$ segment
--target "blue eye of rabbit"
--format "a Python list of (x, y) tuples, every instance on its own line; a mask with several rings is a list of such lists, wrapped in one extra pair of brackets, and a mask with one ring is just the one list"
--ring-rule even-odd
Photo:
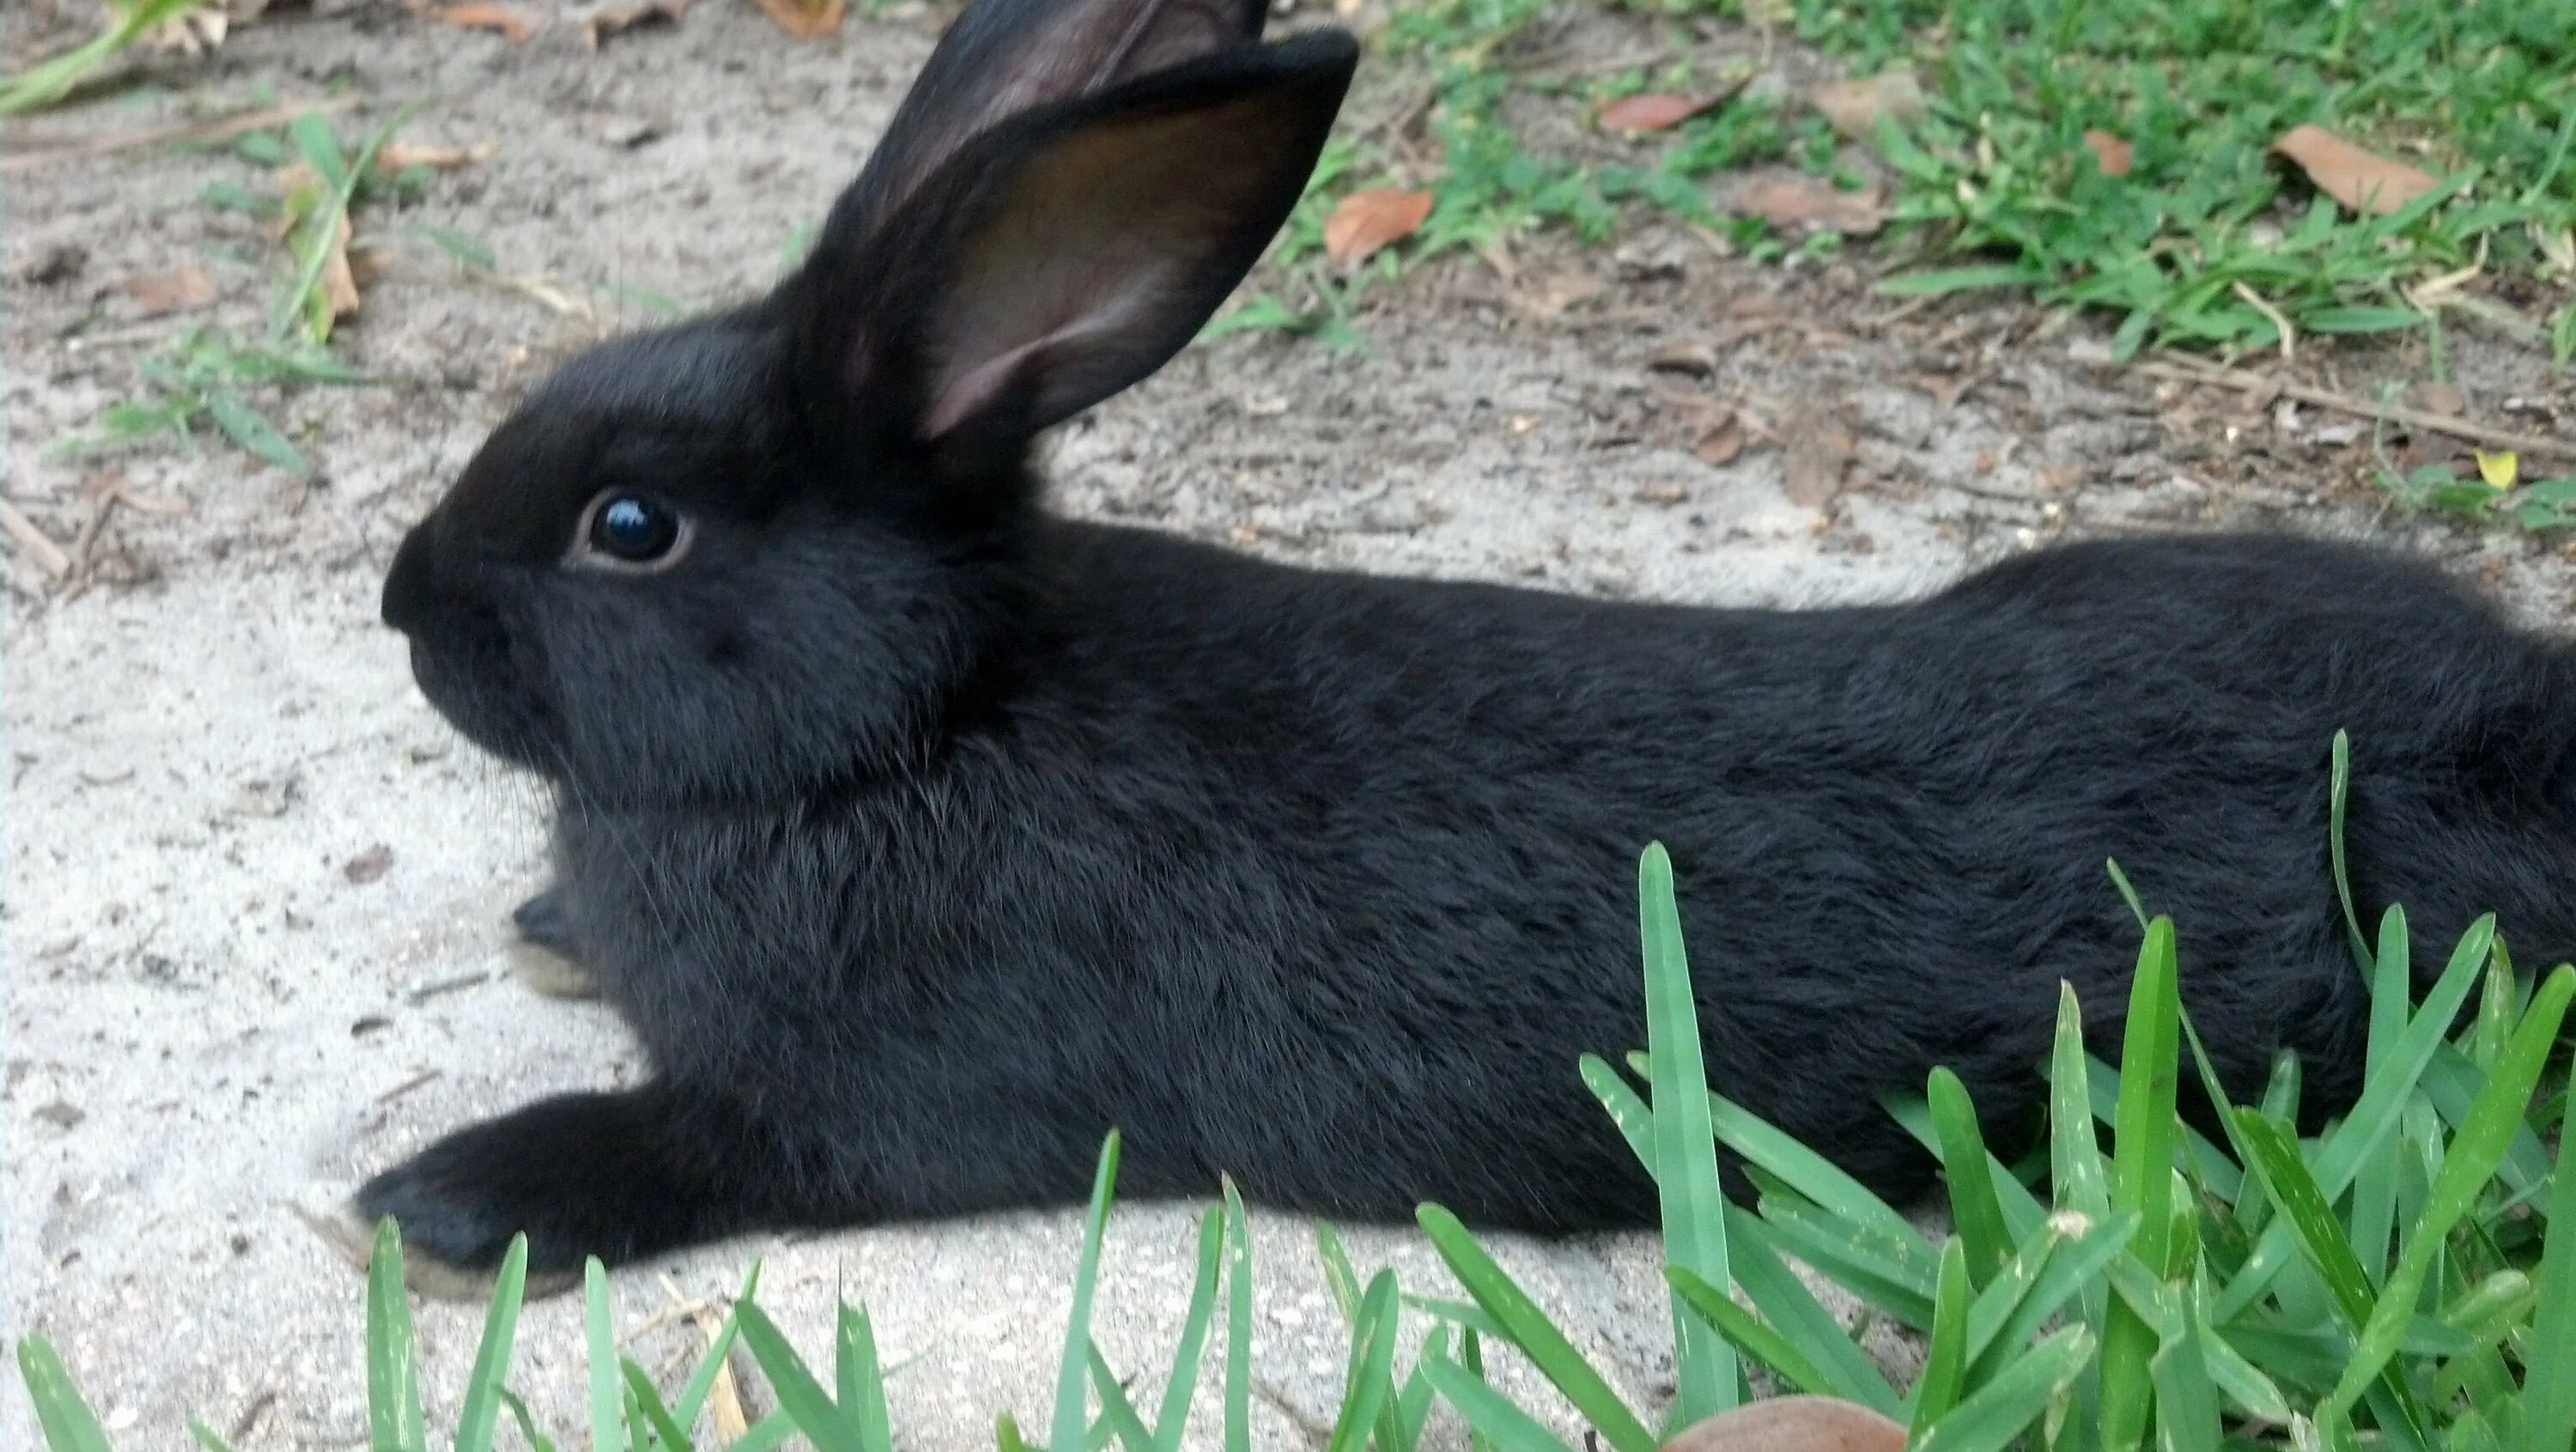
[(681, 522), (676, 514), (658, 503), (638, 494), (622, 493), (603, 499), (592, 513), (588, 543), (598, 553), (629, 564), (644, 564), (658, 561), (671, 552), (681, 537)]

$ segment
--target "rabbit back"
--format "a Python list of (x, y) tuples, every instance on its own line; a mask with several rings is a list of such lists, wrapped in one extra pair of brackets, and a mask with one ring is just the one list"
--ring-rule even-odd
[(564, 814), (566, 858), (612, 990), (667, 1075), (837, 1126), (809, 1169), (841, 1199), (934, 1214), (1078, 1194), (1099, 1131), (1127, 1129), (1133, 1190), (1197, 1194), (1224, 1170), (1268, 1200), (1342, 1215), (1393, 1216), (1430, 1197), (1485, 1223), (1557, 1230), (1641, 1222), (1650, 1192), (1573, 1071), (1580, 1053), (1618, 1054), (1643, 1039), (1633, 862), (1648, 839), (1671, 850), (1714, 1082), (1891, 1195), (1918, 1185), (1928, 1163), (1878, 1105), (1947, 1063), (2004, 1127), (2032, 1109), (2059, 980), (2074, 983), (2100, 1046), (2115, 1043), (2139, 931), (2102, 872), (2117, 857), (2151, 908), (2178, 920), (2186, 999), (2230, 1088), (2250, 1094), (2282, 1046), (2308, 1056), (2312, 1111), (2350, 1100), (2367, 1011), (2327, 872), (2326, 747), (2338, 727), (2354, 738), (2353, 861), (2366, 912), (2403, 900), (2432, 964), (2473, 912), (2494, 906), (2526, 958), (2571, 947), (2569, 745), (2576, 740), (2576, 676), (2563, 649), (2518, 633), (2442, 576), (2371, 551), (2277, 539), (2103, 543), (2033, 553), (1913, 605), (1796, 612), (1714, 611), (1284, 569), (1138, 531), (1050, 523), (1031, 541), (1026, 633), (919, 772), (762, 811)]

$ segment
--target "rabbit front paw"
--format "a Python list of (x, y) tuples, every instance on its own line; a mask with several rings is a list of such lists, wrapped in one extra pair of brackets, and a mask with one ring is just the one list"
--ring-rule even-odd
[(515, 974), (532, 990), (548, 998), (583, 1000), (599, 998), (602, 990), (598, 972), (588, 961), (576, 938), (563, 884), (552, 884), (520, 905), (512, 914), (516, 937), (510, 948)]

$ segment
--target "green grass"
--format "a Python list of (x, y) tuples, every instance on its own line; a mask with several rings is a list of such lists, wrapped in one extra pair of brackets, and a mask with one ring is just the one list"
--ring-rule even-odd
[(69, 96), (111, 59), (154, 28), (197, 8), (204, 0), (124, 0), (110, 5), (111, 22), (92, 40), (0, 80), (0, 117), (37, 111), (53, 105)]
[[(1317, 1255), (1350, 1331), (1345, 1384), (1325, 1452), (1416, 1452), (1443, 1405), (1468, 1427), (1477, 1452), (1569, 1452), (1547, 1420), (1484, 1380), (1488, 1347), (1507, 1346), (1609, 1452), (1655, 1452), (1665, 1431), (1755, 1391), (1794, 1390), (1843, 1398), (1900, 1420), (1915, 1452), (2264, 1452), (2568, 1452), (2576, 1432), (2576, 1234), (2562, 1049), (2576, 966), (2519, 976), (2491, 919), (2472, 924), (2420, 1000), (2412, 1000), (2405, 914), (2391, 908), (2373, 940), (2351, 918), (2340, 843), (2348, 754), (2338, 737), (2330, 789), (2331, 873), (2316, 889), (2340, 894), (2374, 1008), (2360, 1099), (2314, 1139), (2299, 1136), (2296, 1061), (2285, 1061), (2256, 1103), (2224, 1106), (2208, 1136), (2184, 1121), (2185, 1085), (2225, 1101), (2177, 995), (2178, 928), (2127, 891), (2143, 928), (2116, 1064), (2092, 1057), (2074, 991), (2060, 989), (2040, 1152), (2008, 1165), (1987, 1141), (1967, 1084), (1943, 1071), (1889, 1109), (1943, 1164), (1952, 1233), (1937, 1242), (1840, 1170), (1705, 1084), (1668, 863), (1650, 848), (1639, 875), (1649, 1052), (1630, 1057), (1634, 1078), (1593, 1057), (1578, 1072), (1660, 1188), (1681, 1385), (1671, 1408), (1636, 1405), (1451, 1213), (1427, 1204), (1419, 1222), (1457, 1284), (1408, 1295), (1390, 1270), (1363, 1273), (1328, 1225), (1316, 1229)], [(1095, 1291), (1116, 1292), (1101, 1256), (1119, 1144), (1106, 1142), (1083, 1239), (1053, 1409), (1042, 1445), (1004, 1419), (997, 1447), (1177, 1452), (1223, 1302), (1220, 1436), (1229, 1452), (1251, 1446), (1253, 1263), (1248, 1225), (1233, 1187), (1199, 1222), (1194, 1289), (1151, 1421), (1088, 1332)], [(718, 1362), (739, 1333), (780, 1407), (729, 1450), (763, 1452), (798, 1434), (821, 1452), (889, 1452), (896, 1442), (872, 1329), (862, 1309), (839, 1308), (829, 1379), (813, 1371), (745, 1289), (708, 1354), (669, 1404), (636, 1364), (616, 1358), (611, 1288), (593, 1262), (586, 1307), (594, 1446), (636, 1452), (719, 1446), (698, 1428)], [(365, 1357), (372, 1444), (389, 1452), (428, 1452), (396, 1235), (384, 1227), (370, 1269)], [(514, 1244), (459, 1406), (458, 1452), (488, 1452), (503, 1407), (532, 1449), (552, 1450), (507, 1382), (525, 1252)], [(1793, 1257), (1927, 1342), (1921, 1372), (1899, 1388), (1789, 1269)], [(49, 1344), (29, 1336), (17, 1354), (51, 1452), (109, 1452), (105, 1437)], [(1750, 1207), (1715, 1194), (1718, 1153), (1734, 1156), (1760, 1194)]]
[[(2118, 316), (2117, 352), (2164, 344), (2241, 351), (2279, 345), (2281, 318), (2299, 335), (2426, 329), (2454, 310), (2548, 342), (2562, 367), (2576, 351), (2576, 302), (2566, 294), (2576, 246), (2576, 9), (2548, 0), (2024, 0), (1797, 0), (1780, 8), (1791, 32), (1861, 73), (1905, 65), (1922, 78), (1931, 114), (1908, 127), (1885, 123), (1875, 145), (1896, 176), (1897, 264), (1892, 293), (2009, 287)], [(1572, 0), (1427, 0), (1397, 8), (1383, 38), (1388, 56), (1429, 75), (1435, 93), (1426, 124), (1439, 152), (1431, 217), (1406, 249), (1411, 257), (1495, 246), (1527, 228), (1552, 224), (1598, 240), (1636, 203), (1722, 227), (1758, 252), (1782, 250), (1756, 223), (1717, 215), (1702, 184), (1717, 171), (1787, 161), (1853, 183), (1822, 120), (1773, 93), (1739, 96), (1669, 131), (1627, 143), (1628, 159), (1585, 162), (1539, 154), (1505, 115), (1512, 99), (1574, 119), (1603, 96), (1655, 86), (1714, 95), (1732, 78), (1648, 65), (1583, 86), (1514, 70), (1513, 42)], [(2434, 194), (2390, 217), (2359, 218), (2312, 194), (2266, 153), (2281, 133), (2302, 122), (2326, 126), (2443, 179)], [(2550, 284), (2532, 315), (2477, 291), (2424, 285), (2472, 265), (2521, 285)], [(1656, 20), (1773, 10), (1744, 0), (1633, 0), (1617, 7)], [(1329, 166), (1341, 189), (1389, 180), (1389, 158), (1344, 153)], [(2106, 177), (2082, 138), (2097, 127), (2132, 145), (2130, 174)], [(1303, 257), (1314, 239), (1294, 236), (1285, 256)], [(1676, 57), (1694, 49), (1674, 31)]]
[[(323, 282), (342, 228), (360, 208), (392, 209), (426, 191), (432, 173), (417, 165), (389, 175), (374, 163), (380, 150), (418, 107), (403, 107), (349, 146), (318, 114), (307, 114), (276, 131), (255, 132), (233, 139), (230, 149), (246, 162), (271, 169), (301, 162), (305, 177), (280, 197), (222, 180), (208, 182), (200, 199), (212, 210), (245, 214), (284, 229), (288, 259), (264, 328), (250, 338), (223, 324), (200, 324), (169, 340), (139, 362), (137, 391), (105, 408), (87, 428), (56, 441), (48, 451), (55, 458), (77, 459), (154, 443), (187, 443), (209, 429), (236, 448), (289, 474), (303, 475), (312, 468), (305, 454), (255, 401), (316, 384), (357, 385), (374, 381), (343, 365), (328, 348), (336, 318)], [(406, 227), (399, 234), (425, 242), (471, 270), (490, 271), (492, 256), (476, 239), (443, 227)]]

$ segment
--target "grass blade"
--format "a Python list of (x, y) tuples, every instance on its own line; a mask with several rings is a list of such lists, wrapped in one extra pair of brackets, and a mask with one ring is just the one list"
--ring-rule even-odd
[(497, 1392), (506, 1375), (524, 1292), (528, 1248), (524, 1233), (514, 1236), (505, 1255), (461, 1406), (455, 1442), (456, 1452), (490, 1452), (499, 1410)]
[[(2451, 960), (2387, 1058), (2366, 1077), (2362, 1092), (2342, 1122), (2321, 1141), (2311, 1174), (2328, 1200), (2340, 1197), (2362, 1164), (2396, 1132), (2406, 1103), (2447, 1045), (2446, 1035), (2476, 983), (2493, 945), (2494, 921), (2491, 915), (2473, 923), (2454, 950)], [(2266, 1292), (2273, 1277), (2296, 1255), (2297, 1243), (2291, 1227), (2276, 1223), (2266, 1229), (2253, 1254), (2217, 1299), (2212, 1318), (2221, 1325), (2235, 1321)]]
[(890, 1419), (879, 1356), (873, 1337), (872, 1323), (864, 1307), (854, 1308), (844, 1302), (839, 1305), (836, 1341), (836, 1379), (839, 1409), (843, 1418), (853, 1423), (862, 1452), (893, 1452)]
[(1224, 1452), (1251, 1452), (1250, 1415), (1251, 1378), (1249, 1364), (1252, 1331), (1252, 1252), (1244, 1206), (1231, 1176), (1222, 1179), (1227, 1240), (1231, 1249), (1228, 1276), (1228, 1337), (1224, 1376)]
[[(1357, 1309), (1342, 1406), (1324, 1452), (1363, 1452), (1379, 1427), (1380, 1412), (1386, 1407), (1393, 1385), (1393, 1357), (1397, 1331), (1398, 1296), (1395, 1276), (1383, 1269), (1371, 1282)], [(1386, 1446), (1380, 1452), (1401, 1452), (1397, 1447)]]
[(785, 1444), (797, 1431), (793, 1418), (782, 1411), (772, 1413), (747, 1429), (744, 1436), (734, 1442), (725, 1452), (769, 1452)]
[(2200, 1338), (2194, 1333), (2188, 1284), (2168, 1283), (2158, 1349), (2151, 1369), (2157, 1396), (2154, 1412), (2158, 1445), (2165, 1452), (2218, 1452), (2221, 1435), (2220, 1404)]
[[(2392, 904), (2383, 915), (2370, 1001), (2365, 1065), (2375, 1071), (2395, 1050), (2397, 1037), (2403, 1031), (2412, 994), (2408, 925), (2402, 908)], [(2395, 1228), (2399, 1171), (2398, 1156), (2376, 1154), (2365, 1161), (2355, 1175), (2350, 1223), (2354, 1248), (2366, 1275), (2376, 1284), (2386, 1275), (2389, 1244)]]
[(1999, 1273), (2012, 1253), (1974, 1104), (1963, 1082), (1949, 1069), (1937, 1066), (1928, 1077), (1927, 1099), (1949, 1190), (1952, 1217), (1965, 1257), (1965, 1267), (1973, 1286), (1983, 1287)]
[(2058, 1206), (2098, 1222), (2110, 1214), (2109, 1194), (2089, 1090), (2089, 1076), (2080, 1007), (2071, 984), (2062, 982), (2050, 1071), (2051, 1099), (2050, 1103), (2052, 1192)]
[(1932, 1427), (1958, 1404), (1966, 1366), (1971, 1279), (1963, 1240), (1954, 1237), (1944, 1244), (1934, 1303), (1934, 1316), (1925, 1365), (1914, 1387), (1912, 1412), (1909, 1422), (1909, 1442), (1919, 1445)]
[(821, 1452), (865, 1452), (853, 1427), (785, 1337), (755, 1303), (747, 1301), (737, 1304), (741, 1339), (772, 1386), (782, 1415)]
[(2376, 959), (2360, 926), (2350, 885), (2346, 843), (2346, 828), (2350, 778), (2350, 744), (2347, 732), (2339, 728), (2332, 737), (2331, 751), (2329, 813), (2329, 841), (2331, 872), (2355, 962), (2367, 972)]
[(1153, 1429), (1158, 1452), (1178, 1452), (1194, 1396), (1211, 1322), (1225, 1247), (1225, 1217), (1220, 1209), (1212, 1208), (1201, 1217), (1196, 1279), (1171, 1371)]
[(1086, 1371), (1091, 1306), (1105, 1226), (1113, 1193), (1121, 1141), (1114, 1128), (1105, 1138), (1097, 1166), (1081, 1252), (1077, 1264), (1049, 1440), (1051, 1452), (1075, 1452), (1083, 1446), (1088, 1421)]
[(1920, 1437), (1909, 1442), (1910, 1452), (2003, 1452), (2071, 1384), (2094, 1354), (2093, 1336), (2084, 1327), (2070, 1327), (2048, 1338), (2003, 1374), (1961, 1403)]
[(369, 1260), (367, 1329), (370, 1446), (378, 1452), (425, 1452), (425, 1435), (417, 1377), (413, 1326), (407, 1297), (398, 1229), (390, 1218), (379, 1223)]
[(585, 1327), (589, 1357), (589, 1402), (593, 1449), (622, 1447), (619, 1436), (624, 1399), (615, 1344), (613, 1317), (604, 1265), (596, 1256), (585, 1259)]
[(644, 1370), (631, 1359), (621, 1358), (620, 1366), (625, 1388), (624, 1407), (631, 1421), (640, 1420), (648, 1427), (665, 1452), (693, 1452), (693, 1445), (670, 1411), (663, 1403)]
[(1761, 1362), (1798, 1391), (1818, 1395), (1837, 1395), (1837, 1382), (1785, 1338), (1683, 1267), (1667, 1266), (1666, 1279), (1684, 1304), (1739, 1350)]
[[(2121, 1083), (2113, 1164), (2113, 1208), (2140, 1216), (2140, 1228), (2131, 1242), (2139, 1257), (2157, 1276), (2165, 1275), (2170, 1237), (2170, 1200), (2178, 1073), (2176, 954), (2172, 921), (2160, 916), (2151, 923), (2140, 952), (2132, 988), (2120, 1069)], [(2152, 1361), (2159, 1342), (2158, 1331), (2121, 1297), (2108, 1306), (2101, 1350), (2100, 1416), (2102, 1446), (2109, 1452), (2134, 1452), (2145, 1436), (2153, 1396)]]
[[(1685, 1268), (1714, 1286), (1730, 1283), (1708, 1082), (1701, 1051), (1697, 1013), (1674, 894), (1671, 863), (1663, 846), (1654, 843), (1645, 850), (1639, 868), (1640, 917), (1648, 1024), (1656, 1177), (1666, 1262)], [(1677, 1390), (1672, 1416), (1675, 1427), (1693, 1424), (1735, 1405), (1738, 1371), (1732, 1351), (1673, 1296), (1668, 1305), (1675, 1338)]]
[(2411, 1232), (2407, 1246), (2362, 1329), (2357, 1350), (2328, 1402), (2337, 1409), (2348, 1408), (2396, 1352), (2400, 1338), (2415, 1313), (2433, 1259), (2501, 1165), (2514, 1131), (2521, 1128), (2541, 1075), (2556, 1045), (2571, 996), (2576, 996), (2576, 968), (2562, 967), (2541, 986), (2462, 1129), (2446, 1153), (2423, 1214)]
[(523, 1399), (505, 1386), (498, 1389), (498, 1396), (504, 1407), (508, 1410), (532, 1452), (557, 1452), (554, 1443), (540, 1432)]
[(1575, 1407), (1617, 1452), (1657, 1452), (1657, 1440), (1565, 1336), (1491, 1258), (1453, 1214), (1437, 1205), (1424, 1205), (1417, 1217), (1437, 1250), (1479, 1306), (1500, 1323), (1531, 1362)]
[(34, 1405), (49, 1452), (111, 1452), (105, 1434), (94, 1413), (72, 1381), (50, 1342), (39, 1334), (22, 1338), (17, 1351), (23, 1379)]
[(1123, 1386), (1095, 1344), (1088, 1348), (1086, 1362), (1092, 1385), (1101, 1400), (1103, 1419), (1114, 1439), (1130, 1452), (1155, 1452), (1154, 1436), (1146, 1427)]
[(676, 1421), (683, 1427), (693, 1427), (738, 1335), (740, 1306), (750, 1301), (756, 1290), (761, 1267), (756, 1261), (747, 1272), (744, 1284), (672, 1409)]
[[(2096, 1285), (2134, 1236), (2138, 1222), (2135, 1216), (2123, 1214), (2093, 1225), (2069, 1241), (2053, 1226), (2027, 1242), (2013, 1264), (2033, 1263), (2035, 1271), (2026, 1280), (2011, 1267), (1971, 1305), (1968, 1356), (1972, 1368), (2019, 1354), (2039, 1328), (2067, 1302), (2088, 1287)], [(1982, 1382), (1988, 1376), (1978, 1375), (1971, 1381)]]
[(2355, 1331), (2368, 1321), (2375, 1293), (2323, 1189), (2299, 1156), (2293, 1131), (2249, 1109), (2237, 1110), (2238, 1136), (2255, 1158), (2286, 1231), (2294, 1235), (2320, 1274), (2337, 1307)]
[(1865, 1405), (1893, 1419), (1902, 1415), (1902, 1400), (1876, 1365), (1779, 1257), (1765, 1225), (1752, 1214), (1730, 1204), (1730, 1262), (1737, 1284), (1754, 1307), (1806, 1362), (1830, 1379), (1830, 1394)]
[(1475, 1438), (1498, 1452), (1572, 1452), (1561, 1440), (1525, 1411), (1494, 1390), (1483, 1378), (1442, 1357), (1426, 1355), (1420, 1363), (1435, 1389), (1465, 1418)]
[(1426, 1335), (1418, 1350), (1414, 1367), (1401, 1392), (1387, 1410), (1395, 1422), (1397, 1437), (1392, 1443), (1381, 1448), (1381, 1452), (1412, 1452), (1417, 1447), (1437, 1393), (1424, 1369), (1424, 1359), (1446, 1357), (1449, 1328), (1435, 1325)]
[(2521, 1452), (2561, 1452), (2576, 1441), (2576, 1138), (2562, 1125), (2547, 1224), (2549, 1231), (2535, 1280), (2537, 1307), (2523, 1351), (2525, 1383)]

